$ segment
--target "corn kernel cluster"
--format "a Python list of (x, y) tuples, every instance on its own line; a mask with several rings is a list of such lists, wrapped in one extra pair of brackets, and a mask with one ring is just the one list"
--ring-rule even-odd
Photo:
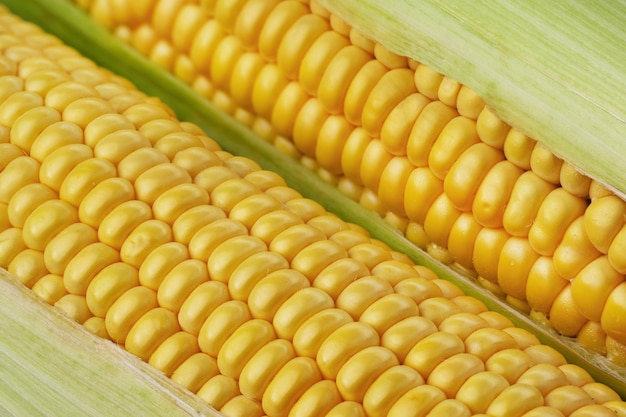
[(295, 157), (357, 201), (380, 214), (405, 233), (410, 240), (440, 260), (461, 269), (514, 306), (620, 364), (625, 364), (626, 329), (620, 318), (626, 314), (626, 203), (533, 140), (500, 120), (472, 90), (418, 62), (391, 53), (321, 7), (316, 1), (278, 0), (137, 1), (77, 0), (91, 15), (161, 67), (167, 69), (283, 151)]
[(472, 416), (626, 416), (626, 405), (611, 388), (595, 382), (583, 369), (567, 363), (557, 351), (539, 343), (536, 338), (425, 268), (413, 264), (406, 256), (369, 237), (363, 229), (344, 222), (288, 187), (278, 175), (260, 169), (253, 161), (224, 152), (194, 125), (178, 121), (164, 104), (137, 91), (128, 82), (100, 68), (47, 34), (3, 10), (0, 14), (0, 156), (0, 263), (34, 292), (95, 333), (108, 338), (157, 368), (228, 416)]

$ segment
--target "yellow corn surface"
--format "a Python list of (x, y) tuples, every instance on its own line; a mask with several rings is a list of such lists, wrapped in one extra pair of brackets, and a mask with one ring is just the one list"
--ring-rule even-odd
[(472, 90), (414, 60), (395, 55), (366, 37), (314, 1), (243, 0), (239, 1), (145, 0), (139, 1), (85, 0), (76, 2), (90, 12), (91, 16), (160, 66), (194, 87), (198, 92), (288, 154), (295, 157), (364, 206), (379, 213), (417, 245), (436, 258), (463, 271), (525, 313), (622, 365), (626, 333), (622, 318), (626, 313), (626, 256), (626, 203), (533, 140), (499, 119)]
[(0, 265), (40, 296), (95, 333), (114, 342), (155, 367), (228, 416), (450, 416), (587, 415), (587, 408), (603, 415), (626, 415), (626, 406), (612, 389), (596, 382), (581, 368), (567, 363), (558, 351), (539, 343), (533, 334), (515, 327), (505, 316), (490, 311), (478, 300), (465, 296), (459, 288), (370, 237), (362, 228), (345, 222), (286, 186), (278, 175), (260, 169), (254, 161), (224, 152), (195, 125), (178, 121), (158, 99), (147, 97), (123, 79), (99, 67), (39, 28), (0, 10), (0, 144), (3, 158), (0, 167)]

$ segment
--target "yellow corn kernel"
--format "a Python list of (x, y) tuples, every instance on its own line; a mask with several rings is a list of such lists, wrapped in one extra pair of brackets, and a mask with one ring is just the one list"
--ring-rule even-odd
[(329, 116), (319, 99), (312, 97), (307, 100), (301, 107), (295, 119), (293, 129), (293, 142), (298, 150), (304, 154), (311, 157), (315, 156), (320, 129), (324, 124)]
[(308, 279), (298, 271), (291, 269), (282, 269), (268, 274), (257, 283), (251, 291), (248, 300), (248, 306), (253, 317), (267, 320), (271, 322), (278, 309), (289, 297), (299, 290), (310, 286)]
[(452, 107), (456, 107), (457, 98), (462, 84), (445, 76), (441, 79), (439, 86), (436, 99), (440, 100), (445, 104)]
[(342, 174), (341, 161), (345, 145), (354, 128), (342, 115), (330, 115), (324, 122), (319, 130), (319, 134), (316, 140), (315, 157), (321, 167), (327, 170), (332, 174)]
[(515, 384), (518, 379), (529, 369), (536, 364), (532, 357), (516, 347), (511, 348), (505, 348), (493, 354), (485, 363), (486, 370), (502, 376), (511, 384)]
[(170, 378), (175, 382), (180, 384), (195, 393), (211, 378), (219, 373), (215, 359), (210, 356), (200, 352), (192, 355), (176, 368)]
[[(50, 272), (46, 270), (45, 266), (43, 254), (39, 251), (29, 248), (25, 248), (21, 250), (11, 253), (12, 258), (6, 266), (7, 271), (17, 278), (21, 283), (30, 288), (41, 278)], [(7, 243), (13, 243), (10, 239)], [(12, 231), (16, 229), (8, 229)]]
[(231, 300), (223, 303), (211, 312), (200, 328), (198, 339), (199, 345), (202, 351), (208, 354), (216, 357), (225, 341), (234, 331), (238, 327), (252, 318), (249, 310), (246, 304), (240, 301), (235, 300)]
[[(226, 89), (231, 83), (231, 78), (233, 74), (232, 70), (244, 52), (241, 42), (234, 36), (228, 35), (221, 39), (216, 47), (210, 63), (210, 78), (215, 86), (219, 89)], [(225, 95), (224, 98), (232, 99)]]
[(259, 281), (269, 273), (282, 269), (286, 269), (289, 265), (285, 258), (275, 252), (270, 252), (260, 251), (243, 260), (232, 272), (228, 284), (228, 289), (233, 299), (247, 301), (250, 292)]
[(551, 407), (545, 406), (539, 406), (523, 414), (522, 417), (564, 417), (564, 414), (557, 409)]
[(247, 234), (247, 229), (240, 223), (230, 219), (224, 218), (219, 218), (200, 228), (193, 236), (189, 242), (188, 247), (191, 257), (201, 260), (206, 262), (217, 247), (230, 238)]
[(282, 339), (275, 339), (262, 346), (259, 347), (242, 367), (239, 378), (239, 384), (241, 392), (248, 397), (254, 399), (261, 400), (269, 384), (278, 371), (289, 361), (295, 357), (295, 353), (292, 345), (288, 342)]
[(46, 127), (37, 137), (33, 142), (30, 152), (31, 156), (42, 163), (46, 160), (49, 155), (56, 150), (64, 146), (72, 144), (79, 144), (83, 142), (83, 132), (76, 124), (64, 121), (60, 121)]
[[(365, 115), (364, 111), (368, 98), (375, 88), (389, 71), (385, 66), (378, 61), (374, 59), (361, 66), (352, 79), (345, 93), (344, 114), (347, 120), (355, 125), (360, 126)], [(323, 86), (327, 88), (325, 84), (320, 84), (320, 88)], [(325, 102), (320, 95), (320, 99), (324, 104)], [(367, 126), (364, 127), (367, 132)], [(335, 94), (340, 90), (336, 90)]]
[(606, 354), (608, 359), (613, 363), (623, 366), (626, 362), (626, 344), (622, 343), (614, 338), (609, 336), (607, 336), (605, 340), (606, 348)]
[(535, 218), (545, 198), (554, 190), (554, 186), (541, 178), (531, 171), (527, 171), (521, 175), (515, 183), (507, 206), (504, 213), (503, 220), (503, 225), (506, 231), (515, 236), (526, 236), (534, 223)]
[(545, 363), (537, 363), (525, 372), (518, 378), (517, 383), (531, 386), (537, 388), (544, 397), (552, 390), (558, 387), (565, 386), (567, 383), (567, 379), (564, 373), (556, 365)]
[(295, 403), (308, 388), (322, 379), (320, 372), (314, 360), (307, 357), (297, 357), (292, 359), (283, 366), (274, 377), (263, 394), (262, 403), (264, 411), (269, 415), (286, 416)]
[(488, 107), (484, 107), (477, 119), (477, 131), (481, 141), (498, 149), (503, 149), (510, 126), (504, 122), (492, 111)]
[(391, 367), (399, 365), (398, 360), (394, 354), (386, 348), (379, 346), (371, 346), (360, 351), (350, 357), (340, 369), (337, 375), (336, 380), (337, 387), (343, 399), (349, 401), (362, 402), (366, 392), (376, 378)]
[(434, 202), (443, 192), (443, 182), (436, 177), (428, 167), (417, 167), (411, 173), (406, 182), (404, 193), (404, 211), (409, 218), (419, 224), (423, 224), (427, 214), (431, 206)]
[(333, 299), (323, 291), (313, 287), (309, 287), (298, 291), (287, 299), (279, 308), (274, 316), (272, 323), (278, 337), (288, 340), (292, 340), (299, 328), (310, 318), (317, 313), (334, 307)]
[(395, 417), (408, 416), (415, 417), (426, 417), (431, 410), (439, 403), (446, 399), (446, 394), (440, 389), (431, 385), (420, 385), (409, 390), (396, 401), (389, 410), (388, 417)]
[(206, 381), (198, 391), (197, 395), (202, 399), (213, 406), (214, 408), (219, 409), (231, 399), (239, 395), (240, 393), (237, 381), (232, 378), (219, 374), (217, 374)]
[(612, 195), (593, 199), (585, 212), (585, 230), (594, 246), (602, 253), (608, 253), (610, 246), (621, 227), (624, 223), (624, 215), (626, 215), (626, 203), (616, 196)]
[(485, 106), (485, 102), (475, 91), (464, 85), (462, 85), (457, 96), (456, 108), (461, 115), (469, 118), (475, 120), (477, 119)]
[(533, 409), (544, 405), (544, 399), (539, 390), (532, 386), (518, 383), (504, 389), (493, 401), (485, 412), (490, 415), (503, 417), (505, 416), (518, 417)]
[(503, 245), (498, 264), (498, 283), (505, 293), (521, 300), (525, 300), (528, 276), (531, 269), (539, 256), (533, 249), (527, 239), (516, 237), (512, 237)]
[(0, 173), (0, 203), (8, 204), (15, 193), (24, 186), (37, 182), (39, 179), (40, 164), (35, 160), (27, 156), (19, 156), (9, 162)]
[(566, 336), (574, 336), (579, 332), (582, 327), (588, 320), (586, 317), (581, 314), (576, 303), (573, 298), (571, 285), (566, 285), (555, 299), (549, 313), (550, 322), (558, 332)]
[(413, 93), (404, 98), (392, 108), (382, 124), (380, 135), (381, 140), (387, 151), (395, 155), (401, 156), (406, 154), (407, 150), (407, 145), (410, 133), (418, 117), (430, 101), (424, 95), (417, 93)]
[(438, 100), (438, 93), (440, 89), (440, 86), (444, 78), (444, 76), (425, 65), (419, 64), (414, 71), (414, 84), (419, 92), (426, 97), (432, 100)]
[(205, 205), (201, 205), (187, 210), (176, 219), (172, 226), (173, 235), (175, 240), (183, 244), (189, 244), (192, 239), (203, 227), (209, 225), (215, 221), (225, 219), (226, 215), (222, 210), (214, 206)]
[(10, 142), (27, 152), (30, 153), (33, 144), (39, 136), (48, 126), (61, 120), (61, 114), (56, 110), (49, 107), (42, 106), (40, 107), (35, 107), (24, 112), (16, 119), (11, 127), (10, 134)]
[(434, 406), (428, 414), (431, 417), (441, 417), (453, 415), (461, 417), (468, 417), (472, 416), (472, 414), (467, 406), (463, 403), (455, 399), (447, 399)]
[(364, 408), (368, 415), (375, 417), (385, 416), (396, 401), (404, 394), (411, 389), (424, 383), (422, 376), (416, 371), (410, 367), (402, 365), (394, 365), (380, 374), (367, 388), (362, 401)]
[(441, 193), (433, 202), (426, 214), (424, 221), (424, 229), (426, 233), (431, 239), (434, 244), (443, 247), (447, 245), (452, 227), (463, 211), (458, 209), (446, 193)]
[(389, 294), (372, 303), (359, 317), (359, 321), (370, 325), (382, 336), (390, 327), (406, 318), (417, 315), (419, 311), (416, 303), (410, 297), (400, 294)]
[(416, 166), (428, 166), (428, 159), (431, 148), (446, 125), (458, 115), (455, 109), (447, 106), (439, 101), (433, 101), (425, 106), (418, 116), (409, 135), (406, 150), (407, 155), (410, 161)]
[(528, 232), (528, 239), (534, 250), (543, 255), (548, 256), (552, 255), (557, 246), (561, 240), (567, 228), (575, 219), (583, 214), (587, 205), (584, 200), (570, 194), (562, 188), (558, 188), (548, 194), (541, 204), (534, 221)]
[(253, 319), (246, 322), (234, 331), (224, 343), (218, 354), (217, 359), (218, 366), (222, 374), (233, 378), (238, 379), (244, 367), (257, 351), (268, 343), (276, 338), (274, 330), (271, 324), (265, 320), (257, 319)]
[[(291, 81), (282, 90), (276, 99), (271, 114), (270, 119), (278, 134), (290, 137), (294, 134), (296, 122), (298, 115), (305, 104), (310, 98), (299, 83), (296, 81)], [(315, 108), (319, 111), (319, 106)], [(268, 96), (265, 96), (266, 101)]]
[(332, 381), (327, 380), (323, 380), (314, 384), (304, 392), (291, 409), (289, 414), (305, 417), (310, 417), (322, 415), (326, 415), (334, 407), (344, 402), (337, 388), (336, 384)]
[(471, 334), (477, 330), (488, 326), (489, 325), (487, 321), (478, 315), (465, 312), (460, 312), (460, 313), (449, 316), (440, 323), (439, 328), (442, 332), (444, 332), (455, 335), (464, 340)]
[(413, 72), (407, 68), (398, 68), (386, 72), (375, 85), (367, 97), (363, 108), (360, 122), (365, 130), (371, 135), (375, 137), (379, 137), (383, 125), (391, 110), (403, 100), (410, 95), (417, 92), (412, 82)]
[(574, 417), (611, 417), (615, 416), (615, 412), (604, 406), (604, 404), (589, 404), (581, 407), (572, 412), (569, 416)]
[(304, 89), (308, 94), (313, 95), (317, 93), (318, 87), (326, 69), (331, 61), (341, 50), (349, 45), (348, 39), (334, 31), (330, 30), (325, 32), (315, 40), (302, 58), (302, 62), (300, 65), (298, 80)]
[(77, 253), (88, 245), (97, 242), (97, 233), (94, 229), (83, 223), (72, 223), (52, 238), (44, 250), (44, 260), (47, 269), (51, 272), (59, 274), (63, 274), (68, 264)]
[(484, 371), (475, 374), (469, 377), (459, 389), (455, 398), (463, 403), (475, 414), (484, 413), (496, 397), (510, 385), (508, 381), (502, 376), (496, 373), (488, 371)]
[(139, 268), (150, 252), (162, 244), (172, 241), (172, 230), (167, 223), (154, 219), (149, 219), (137, 226), (129, 233), (120, 249), (120, 258), (125, 262)]
[(81, 324), (83, 323), (91, 317), (91, 313), (88, 308), (84, 297), (82, 296), (71, 294), (66, 294), (55, 302), (54, 306), (58, 308), (71, 319)]
[(62, 276), (50, 273), (40, 278), (31, 288), (33, 292), (47, 302), (47, 303), (52, 305), (67, 293), (63, 285), (63, 280)]
[(361, 32), (353, 27), (351, 27), (349, 36), (351, 43), (368, 52), (372, 54), (374, 53), (375, 46), (375, 42), (367, 37)]
[(72, 144), (61, 147), (49, 155), (41, 164), (39, 171), (39, 181), (56, 192), (59, 191), (65, 178), (72, 170), (75, 166), (93, 156), (93, 152), (88, 146), (81, 144)]
[(553, 260), (548, 257), (539, 257), (532, 266), (528, 274), (528, 278), (526, 284), (526, 299), (531, 308), (542, 313), (549, 313), (551, 307), (559, 293), (562, 291), (569, 281), (558, 273), (555, 268)]
[(179, 311), (183, 303), (195, 288), (209, 279), (206, 263), (195, 259), (185, 259), (172, 268), (164, 277), (158, 289), (157, 294), (159, 305), (175, 312)]
[(196, 338), (190, 334), (183, 331), (176, 333), (164, 340), (149, 358), (148, 363), (165, 374), (170, 377), (175, 370), (179, 366), (188, 358), (199, 351)]
[(449, 122), (445, 126), (434, 143), (428, 156), (428, 164), (438, 178), (444, 179), (457, 159), (471, 146), (479, 141), (476, 131), (476, 124), (473, 120), (460, 116), (454, 118)]
[(562, 240), (554, 252), (553, 257), (555, 270), (562, 276), (568, 278), (574, 277), (588, 264), (601, 255), (601, 254), (593, 245), (586, 231), (585, 224), (585, 216), (580, 216), (570, 224), (565, 233)]
[(211, 254), (208, 260), (208, 269), (211, 279), (221, 282), (228, 283), (233, 272), (241, 262), (253, 255), (267, 250), (265, 243), (256, 237), (244, 235), (230, 238), (217, 246)]
[(322, 34), (330, 29), (326, 20), (313, 14), (306, 14), (297, 19), (291, 27), (285, 32), (276, 52), (276, 60), (278, 65), (290, 79), (297, 79), (303, 59), (309, 49), (312, 45)]
[(593, 404), (593, 399), (585, 391), (578, 387), (570, 385), (556, 388), (545, 396), (545, 405), (556, 409), (569, 416), (573, 412), (579, 408), (584, 406)]
[(418, 371), (424, 378), (428, 378), (433, 369), (445, 360), (459, 353), (465, 352), (465, 347), (462, 340), (458, 336), (442, 332), (436, 332), (423, 338), (414, 345), (408, 353), (403, 362), (405, 364)]
[(449, 240), (447, 245), (450, 255), (454, 261), (462, 265), (471, 267), (473, 264), (474, 252), (474, 244), (482, 228), (471, 213), (463, 213), (457, 218), (450, 231)]
[[(250, 229), (250, 234), (259, 238), (267, 244), (271, 244), (278, 237), (284, 232), (287, 233), (280, 238), (287, 238), (288, 231), (294, 226), (303, 224), (303, 220), (293, 212), (285, 210), (276, 210), (262, 216), (254, 223)], [(275, 252), (274, 247), (278, 247), (281, 240), (279, 239), (270, 249)], [(284, 247), (283, 251), (286, 251), (289, 245), (288, 243), (289, 239), (286, 239), (284, 243)]]
[(498, 228), (503, 226), (503, 215), (509, 199), (511, 195), (514, 184), (523, 172), (523, 170), (507, 160), (499, 162), (493, 166), (485, 176), (477, 190), (474, 199), (472, 207), (472, 212), (480, 224), (486, 227)]
[(518, 348), (516, 341), (509, 335), (505, 332), (501, 330), (490, 328), (483, 328), (473, 331), (465, 340), (465, 345), (467, 352), (473, 354), (484, 362), (487, 362), (490, 357), (497, 352), (506, 349), (511, 349)]
[(136, 128), (126, 117), (116, 113), (108, 113), (96, 118), (87, 125), (84, 130), (85, 145), (86, 145), (92, 148), (101, 141), (101, 140), (109, 135), (121, 130), (128, 134)]
[(622, 282), (616, 287), (613, 290), (609, 295), (602, 311), (601, 322), (603, 328), (608, 336), (614, 339), (621, 344), (626, 344), (626, 332), (622, 321), (626, 297), (626, 283)]
[(86, 293), (86, 301), (89, 308), (94, 315), (100, 317), (105, 317), (107, 312), (113, 303), (123, 294), (129, 289), (138, 285), (138, 271), (131, 266), (122, 262), (117, 262), (105, 267), (95, 275), (89, 284)]
[[(35, 93), (27, 91), (16, 91), (5, 99), (0, 105), (0, 123), (6, 126), (13, 126), (18, 119), (23, 115), (27, 113), (32, 109), (41, 108), (44, 104), (41, 96)], [(53, 121), (59, 121), (54, 117), (55, 113), (46, 110), (42, 111), (46, 113), (51, 117)], [(19, 135), (14, 136), (10, 134), (10, 137), (14, 139), (18, 139)], [(26, 118), (26, 123), (31, 122), (30, 118)], [(36, 110), (36, 112), (43, 112), (40, 110)], [(20, 146), (19, 141), (16, 145)], [(26, 149), (30, 149), (28, 145)]]
[(264, 416), (263, 410), (261, 404), (242, 395), (239, 395), (232, 398), (225, 403), (219, 411), (225, 415), (236, 417), (260, 417)]
[(555, 155), (543, 145), (539, 143), (534, 147), (531, 155), (530, 164), (531, 168), (536, 175), (548, 182), (555, 184), (559, 184), (560, 178), (560, 173), (563, 161)]
[(35, 209), (46, 201), (52, 200), (57, 198), (56, 193), (48, 187), (42, 184), (35, 182), (18, 189), (7, 204), (3, 204), (6, 210), (5, 214), (8, 229), (9, 224), (15, 227), (23, 228), (26, 221)]
[(595, 352), (605, 356), (607, 355), (606, 334), (602, 328), (601, 324), (598, 322), (589, 321), (581, 328), (576, 338), (577, 342), (594, 353)]
[(158, 307), (147, 312), (139, 318), (131, 328), (126, 338), (125, 345), (126, 350), (148, 362), (150, 356), (153, 354), (162, 342), (180, 330), (174, 313), (164, 308)]
[(600, 321), (605, 304), (610, 293), (620, 284), (624, 281), (624, 276), (615, 270), (611, 265), (607, 256), (601, 256), (587, 264), (575, 277), (571, 282), (571, 294), (579, 312), (588, 319), (594, 321)]
[(626, 225), (623, 225), (613, 240), (609, 248), (608, 253), (608, 258), (612, 266), (619, 272), (626, 275), (626, 259), (623, 255), (626, 247)]
[(398, 55), (386, 49), (381, 43), (375, 42), (374, 47), (374, 55), (378, 61), (379, 61), (388, 68), (392, 70), (395, 69), (402, 69), (408, 67), (408, 59), (404, 56)]
[(109, 308), (105, 316), (105, 324), (106, 330), (110, 338), (117, 343), (124, 344), (126, 338), (132, 327), (141, 316), (158, 306), (157, 301), (156, 294), (153, 290), (140, 286), (136, 286), (123, 293)]
[(479, 186), (485, 176), (493, 166), (504, 159), (503, 153), (483, 143), (476, 143), (465, 150), (451, 166), (444, 180), (444, 191), (454, 206), (459, 209), (466, 211), (471, 210), (474, 197)]
[(350, 284), (336, 297), (336, 306), (347, 312), (356, 320), (360, 317), (365, 310), (375, 301), (385, 296), (393, 293), (393, 289), (389, 283), (380, 277), (372, 276), (366, 276), (355, 281)]
[(607, 386), (603, 384), (596, 382), (590, 382), (582, 385), (581, 386), (582, 389), (593, 398), (594, 402), (598, 404), (602, 404), (610, 401), (614, 401), (621, 400), (619, 396), (614, 390)]

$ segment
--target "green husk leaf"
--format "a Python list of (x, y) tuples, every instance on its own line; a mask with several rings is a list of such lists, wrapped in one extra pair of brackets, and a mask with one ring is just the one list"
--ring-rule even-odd
[[(619, 369), (602, 356), (590, 354), (576, 346), (573, 342), (538, 324), (512, 308), (465, 276), (440, 263), (416, 247), (380, 217), (351, 200), (333, 186), (323, 181), (314, 173), (305, 169), (298, 161), (280, 152), (270, 144), (202, 98), (188, 86), (165, 71), (157, 67), (97, 25), (80, 10), (65, 0), (0, 0), (17, 14), (39, 25), (97, 63), (130, 80), (140, 89), (146, 93), (160, 98), (174, 110), (180, 119), (194, 122), (203, 129), (226, 150), (234, 154), (252, 158), (264, 168), (275, 171), (304, 196), (318, 201), (329, 211), (335, 213), (345, 220), (365, 227), (374, 238), (382, 240), (393, 249), (407, 254), (415, 262), (429, 267), (441, 277), (457, 284), (465, 293), (481, 300), (492, 310), (503, 313), (513, 321), (516, 326), (530, 330), (544, 343), (558, 349), (570, 363), (578, 364), (589, 372), (597, 381), (605, 383), (626, 399), (625, 373), (623, 369)], [(372, 6), (373, 1), (367, 0), (362, 3), (365, 10)], [(380, 19), (390, 19), (384, 13)]]
[(94, 335), (56, 309), (41, 300), (4, 270), (0, 269), (0, 358), (0, 416), (56, 417), (129, 416), (208, 417), (219, 415), (214, 409), (152, 367), (110, 342)]
[(444, 2), (437, 0), (404, 1), (400, 0), (318, 0), (321, 4), (367, 36), (379, 42), (395, 53), (410, 57), (471, 88), (507, 123), (544, 144), (558, 156), (569, 162), (582, 172), (604, 184), (623, 198), (626, 194), (626, 56), (624, 52), (626, 36), (626, 2), (622, 0), (610, 1), (569, 0), (565, 1), (523, 0), (492, 1), (486, 0)]

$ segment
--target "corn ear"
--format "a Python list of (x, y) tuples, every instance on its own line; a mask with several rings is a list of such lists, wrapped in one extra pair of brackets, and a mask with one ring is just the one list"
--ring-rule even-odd
[(626, 151), (626, 103), (624, 99), (624, 72), (626, 57), (623, 52), (623, 41), (626, 37), (626, 9), (624, 2), (588, 2), (560, 3), (516, 0), (495, 3), (490, 1), (443, 3), (433, 0), (420, 1), (418, 5), (412, 2), (396, 1), (378, 2), (374, 0), (354, 1), (318, 0), (322, 5), (370, 38), (375, 39), (392, 52), (417, 59), (435, 70), (471, 88), (486, 102), (501, 119), (544, 144), (555, 154), (606, 186), (622, 197), (626, 197), (626, 172), (623, 168)]
[(418, 249), (395, 229), (376, 214), (364, 208), (337, 189), (322, 180), (313, 172), (302, 168), (300, 162), (280, 152), (273, 146), (207, 101), (180, 80), (153, 64), (121, 42), (100, 26), (96, 25), (81, 11), (65, 0), (31, 0), (25, 6), (20, 0), (2, 0), (6, 5), (20, 16), (41, 26), (100, 65), (131, 81), (143, 92), (161, 99), (176, 112), (180, 119), (190, 121), (199, 126), (225, 150), (233, 154), (254, 159), (262, 167), (279, 173), (289, 185), (304, 196), (318, 201), (329, 211), (337, 214), (346, 221), (366, 226), (372, 237), (385, 242), (394, 250), (407, 254), (413, 261), (429, 268), (441, 277), (453, 282), (468, 295), (479, 298), (489, 309), (504, 314), (517, 326), (531, 330), (541, 342), (556, 348), (570, 362), (585, 368), (594, 378), (612, 387), (622, 396), (626, 396), (626, 390), (623, 386), (624, 372), (605, 359), (581, 350), (574, 343), (539, 325), (512, 307), (503, 303), (497, 296), (485, 289), (477, 286), (471, 279), (443, 265), (428, 254)]

